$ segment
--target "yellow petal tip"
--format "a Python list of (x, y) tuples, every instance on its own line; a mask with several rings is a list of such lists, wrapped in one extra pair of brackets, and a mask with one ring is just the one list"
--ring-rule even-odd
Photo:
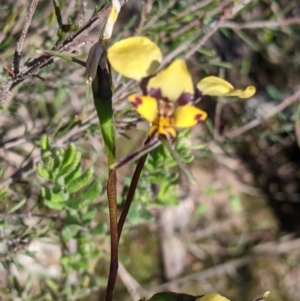
[(246, 88), (238, 97), (243, 98), (249, 98), (253, 96), (256, 92), (256, 88), (253, 86), (251, 85), (247, 87)]
[(270, 294), (270, 291), (268, 291), (264, 293), (263, 296), (264, 299), (267, 299)]
[(209, 76), (204, 78), (197, 84), (197, 88), (201, 91), (203, 95), (216, 96), (235, 96), (241, 98), (249, 98), (253, 96), (256, 92), (256, 88), (255, 87), (251, 85), (245, 88), (244, 90), (240, 89), (235, 89), (232, 85), (232, 84), (225, 80), (221, 78), (214, 76)]

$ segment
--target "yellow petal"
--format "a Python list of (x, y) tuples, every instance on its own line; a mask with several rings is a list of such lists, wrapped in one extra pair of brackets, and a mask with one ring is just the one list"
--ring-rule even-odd
[(205, 120), (207, 117), (207, 113), (193, 106), (189, 106), (185, 105), (187, 106), (179, 106), (176, 110), (174, 114), (174, 127), (179, 128), (184, 128), (191, 127), (196, 125), (200, 122)]
[(201, 91), (203, 95), (218, 96), (236, 96), (240, 98), (247, 98), (251, 97), (255, 94), (256, 90), (257, 89), (253, 86), (249, 86), (247, 87), (243, 90), (234, 88), (231, 83), (221, 78), (214, 76), (209, 76), (204, 78), (197, 84), (197, 88)]
[(139, 37), (132, 37), (124, 39), (114, 44), (108, 48), (108, 59), (113, 68), (119, 73), (126, 77), (137, 80), (139, 80), (145, 77), (154, 73), (160, 64), (162, 59), (162, 55), (160, 50), (157, 45), (147, 38), (141, 36)]
[(203, 296), (199, 298), (197, 298), (197, 301), (230, 301), (230, 300), (218, 294), (214, 293), (209, 293), (211, 294), (206, 294)]
[(183, 92), (187, 93), (194, 94), (194, 91), (192, 79), (184, 61), (180, 59), (176, 60), (164, 70), (160, 72), (155, 76), (150, 79), (147, 88), (148, 90), (155, 89), (160, 89), (162, 96), (167, 98), (171, 101), (176, 101), (180, 97)]
[(152, 123), (154, 121), (158, 114), (158, 107), (156, 99), (148, 96), (143, 96), (135, 95), (135, 94), (128, 97), (129, 101), (133, 104), (137, 111), (141, 116), (147, 120)]
[(121, 5), (119, 1), (117, 0), (112, 0), (112, 3), (111, 10), (108, 17), (104, 30), (103, 35), (103, 39), (108, 39), (111, 37), (114, 25), (118, 17), (118, 15), (121, 9)]

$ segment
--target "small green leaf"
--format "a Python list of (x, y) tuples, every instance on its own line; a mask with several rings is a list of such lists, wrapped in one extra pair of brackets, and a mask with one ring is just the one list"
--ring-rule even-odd
[(94, 168), (89, 168), (86, 172), (71, 182), (70, 183), (67, 187), (67, 191), (68, 190), (70, 194), (76, 192), (88, 184), (88, 183), (91, 179), (93, 175), (94, 170), (92, 169)]
[(77, 198), (68, 200), (65, 205), (73, 209), (80, 210), (90, 205), (100, 194), (102, 190), (102, 186), (99, 180), (93, 180), (89, 185), (86, 190), (81, 193), (80, 194)]
[(51, 177), (51, 176), (48, 170), (40, 163), (39, 162), (36, 166), (37, 173), (43, 178), (48, 179), (52, 178)]
[(62, 236), (67, 240), (75, 237), (80, 229), (81, 228), (77, 225), (67, 225), (69, 226), (65, 226), (62, 231)]
[(47, 187), (45, 187), (46, 197), (49, 200), (53, 202), (57, 202), (55, 203), (62, 202), (64, 200), (64, 196), (63, 192), (56, 193), (55, 194), (52, 190)]
[(21, 207), (25, 205), (26, 201), (26, 199), (24, 199), (19, 202), (9, 210), (9, 213), (12, 213), (16, 211), (21, 208)]
[(68, 194), (62, 191), (58, 193), (54, 193), (51, 189), (47, 187), (43, 187), (41, 190), (42, 197), (45, 199), (43, 201), (46, 206), (52, 209), (56, 209), (60, 210), (63, 209), (64, 205), (63, 201), (64, 202), (68, 197)]
[(41, 138), (40, 142), (41, 144), (41, 151), (44, 152), (48, 150), (50, 150), (49, 140), (47, 136), (46, 135), (42, 135)]
[(45, 280), (47, 285), (50, 289), (54, 291), (58, 291), (59, 289), (59, 284), (58, 286), (57, 282), (54, 281), (50, 278), (46, 278)]
[(76, 156), (77, 151), (75, 146), (74, 144), (70, 144), (64, 154), (64, 158), (62, 162), (60, 173), (60, 175), (64, 174), (62, 172), (66, 167), (72, 163)]
[(82, 221), (86, 223), (87, 222), (89, 222), (94, 219), (95, 215), (96, 215), (97, 211), (96, 209), (91, 209), (93, 210), (90, 210), (84, 214), (83, 213), (82, 220)]
[(232, 64), (230, 63), (217, 60), (212, 60), (211, 59), (210, 64), (218, 67), (230, 69), (232, 68)]
[(74, 171), (78, 166), (79, 162), (80, 164), (81, 157), (81, 153), (77, 151), (76, 151), (75, 155), (70, 163), (71, 164), (66, 165), (62, 168), (60, 169), (59, 174), (60, 176), (65, 175), (67, 175)]
[(64, 209), (64, 204), (62, 203), (54, 202), (50, 200), (44, 200), (43, 202), (45, 206), (51, 209), (58, 210), (60, 210)]
[(80, 162), (79, 162), (74, 170), (65, 177), (64, 181), (66, 186), (72, 181), (77, 178), (81, 175), (81, 166)]
[(106, 234), (108, 229), (107, 230), (107, 225), (104, 223), (102, 223), (98, 225), (92, 230), (91, 234), (92, 232), (92, 235), (101, 235)]
[(85, 62), (78, 59), (71, 55), (65, 54), (57, 51), (47, 50), (38, 49), (37, 48), (36, 53), (42, 55), (47, 55), (56, 57), (69, 61), (74, 62), (84, 67), (85, 67)]

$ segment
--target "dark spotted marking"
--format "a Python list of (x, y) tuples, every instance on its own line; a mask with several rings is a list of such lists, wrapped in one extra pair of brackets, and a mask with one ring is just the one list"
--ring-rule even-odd
[(134, 103), (133, 101), (132, 103), (135, 108), (136, 108), (143, 103), (142, 99), (139, 97), (135, 97)]
[(197, 122), (198, 123), (202, 122), (203, 120), (203, 114), (197, 114), (194, 118)]
[(194, 98), (194, 97), (191, 93), (183, 92), (177, 100), (177, 104), (180, 106), (183, 106), (189, 104)]

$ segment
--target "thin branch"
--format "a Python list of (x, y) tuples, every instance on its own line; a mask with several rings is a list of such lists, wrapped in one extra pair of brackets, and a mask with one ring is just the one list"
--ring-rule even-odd
[(58, 216), (58, 214), (34, 214), (30, 212), (26, 213), (10, 213), (0, 214), (0, 220), (19, 220), (22, 218), (30, 218), (34, 217), (41, 218), (47, 218), (51, 219), (59, 217)]
[(176, 16), (177, 19), (180, 19), (190, 14), (191, 13), (193, 13), (198, 10), (202, 10), (205, 6), (207, 6), (213, 2), (215, 0), (202, 0), (195, 4), (187, 7), (187, 9), (183, 11)]
[(33, 15), (36, 9), (39, 0), (32, 0), (29, 10), (26, 17), (24, 26), (20, 37), (18, 42), (17, 43), (14, 55), (13, 65), (14, 69), (14, 75), (16, 76), (19, 74), (20, 70), (19, 71), (21, 57), (21, 53), (25, 39), (27, 35), (28, 30), (32, 20)]
[[(75, 46), (77, 49), (81, 47), (86, 44), (82, 39), (87, 36), (89, 32), (99, 24), (101, 20), (105, 20), (108, 16), (111, 6), (111, 2), (101, 9), (94, 15), (76, 32), (67, 37), (64, 41), (53, 46), (51, 50), (63, 52), (68, 53), (73, 51)], [(13, 78), (9, 78), (0, 91), (0, 102), (5, 100), (9, 96), (11, 96), (11, 90), (14, 86), (28, 78), (34, 75), (43, 68), (54, 62), (53, 57), (48, 55), (41, 55), (20, 67), (20, 73)], [(122, 5), (124, 4), (123, 0), (121, 4)]]
[[(122, 263), (119, 263), (119, 269), (118, 273), (123, 283), (127, 289), (130, 295), (132, 300), (137, 300), (141, 299), (146, 292), (144, 291), (143, 290), (141, 286), (137, 281), (136, 279), (132, 277), (132, 276), (126, 269)], [(140, 293), (142, 292), (143, 294)]]
[(300, 24), (300, 20), (299, 16), (294, 18), (284, 19), (280, 20), (264, 21), (257, 21), (249, 23), (239, 23), (228, 21), (224, 22), (221, 27), (227, 28), (238, 29), (249, 29), (268, 28), (285, 27), (296, 24), (298, 25)]
[[(159, 69), (161, 69), (164, 67), (176, 57), (181, 53), (188, 49), (192, 49), (186, 53), (184, 57), (186, 59), (193, 55), (198, 49), (206, 43), (209, 39), (218, 29), (222, 27), (226, 19), (229, 19), (233, 17), (241, 10), (252, 1), (250, 0), (243, 0), (229, 10), (227, 10), (225, 14), (221, 16), (219, 20), (214, 21), (208, 26), (204, 30), (196, 32), (192, 37), (176, 48), (170, 53), (165, 57)], [(191, 48), (194, 42), (200, 38), (201, 37), (198, 43)], [(203, 31), (207, 33), (203, 36)]]
[(149, 291), (162, 291), (166, 289), (171, 285), (182, 285), (189, 282), (198, 282), (205, 279), (212, 277), (216, 275), (220, 275), (228, 273), (241, 267), (249, 264), (255, 261), (260, 257), (268, 255), (277, 255), (283, 253), (289, 252), (294, 249), (295, 250), (299, 249), (300, 239), (295, 239), (290, 241), (281, 243), (276, 242), (263, 244), (258, 246), (254, 248), (252, 255), (248, 255), (237, 259), (231, 260), (227, 262), (207, 269), (203, 271), (199, 272), (170, 281), (156, 287), (152, 287)]
[(224, 134), (219, 140), (221, 141), (225, 139), (225, 138), (229, 138), (231, 139), (241, 135), (242, 134), (258, 126), (266, 121), (275, 115), (294, 103), (299, 100), (300, 96), (300, 90), (299, 90), (284, 100), (278, 105), (271, 110), (266, 114), (265, 115), (263, 119), (261, 118), (257, 118), (236, 129)]
[(164, 15), (168, 13), (171, 8), (176, 4), (177, 0), (170, 0), (165, 7), (163, 7), (161, 11), (160, 11), (154, 16), (152, 18), (148, 23), (144, 25), (143, 30), (145, 30), (151, 28), (156, 24), (158, 20), (162, 19)]
[(148, 153), (146, 154), (140, 158), (138, 162), (132, 178), (131, 181), (129, 189), (120, 217), (118, 221), (118, 230), (119, 240), (121, 235), (124, 224), (130, 208), (136, 189), (138, 182), (146, 160), (148, 155)]

